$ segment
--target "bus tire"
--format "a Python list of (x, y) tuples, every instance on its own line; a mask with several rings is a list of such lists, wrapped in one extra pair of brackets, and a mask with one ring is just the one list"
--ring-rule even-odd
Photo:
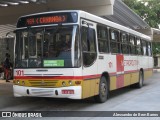
[(144, 83), (144, 79), (143, 72), (141, 70), (139, 73), (139, 81), (136, 85), (137, 88), (142, 88)]
[(108, 83), (105, 77), (106, 76), (102, 76), (100, 80), (99, 89), (99, 94), (98, 95), (94, 97), (96, 102), (101, 103), (103, 103), (107, 100), (109, 91), (108, 87)]

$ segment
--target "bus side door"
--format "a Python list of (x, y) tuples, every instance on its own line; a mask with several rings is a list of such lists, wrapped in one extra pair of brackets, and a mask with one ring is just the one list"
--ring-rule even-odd
[(98, 62), (97, 61), (97, 48), (96, 31), (96, 24), (93, 22), (87, 20), (81, 19), (81, 36), (82, 50), (83, 62), (82, 66), (83, 72), (82, 71), (83, 77), (83, 89), (82, 94), (83, 98), (86, 98), (98, 94), (98, 84), (95, 84), (98, 82), (97, 67)]

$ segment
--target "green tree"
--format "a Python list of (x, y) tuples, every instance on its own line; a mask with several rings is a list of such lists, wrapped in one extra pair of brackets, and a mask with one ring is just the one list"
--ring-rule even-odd
[[(148, 24), (149, 24), (149, 26), (153, 28), (158, 28), (159, 30), (160, 20), (160, 0), (123, 0), (124, 3), (136, 13)], [(159, 54), (160, 54), (160, 43), (153, 43), (153, 53), (154, 55)]]
[(152, 46), (153, 46), (152, 52), (153, 50), (153, 55), (156, 56), (158, 54), (160, 54), (160, 42), (153, 42)]
[(145, 21), (152, 27), (155, 28), (159, 28), (160, 20), (160, 0), (123, 0), (124, 3), (136, 13)]

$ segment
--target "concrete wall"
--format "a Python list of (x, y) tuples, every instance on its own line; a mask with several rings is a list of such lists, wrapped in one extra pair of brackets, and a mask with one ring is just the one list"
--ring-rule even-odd
[(47, 0), (47, 3), (45, 4), (37, 4), (33, 3), (22, 5), (14, 6), (4, 7), (0, 7), (0, 16), (1, 20), (0, 21), (0, 25), (7, 24), (14, 24), (17, 22), (17, 18), (21, 17), (19, 16), (30, 14), (39, 12), (43, 12), (59, 10), (82, 10), (87, 11), (94, 14), (99, 15), (97, 16), (112, 15), (113, 13), (113, 9), (114, 1), (116, 0)]

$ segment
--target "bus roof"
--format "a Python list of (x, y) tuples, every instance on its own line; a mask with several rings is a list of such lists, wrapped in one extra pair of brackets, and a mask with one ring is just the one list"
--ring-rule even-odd
[(44, 12), (32, 14), (21, 16), (19, 19), (23, 17), (26, 17), (38, 15), (42, 15), (54, 13), (59, 13), (64, 12), (62, 13), (69, 12), (77, 12), (79, 15), (79, 20), (82, 16), (82, 18), (86, 18), (87, 19), (95, 22), (101, 24), (108, 26), (112, 28), (116, 28), (115, 29), (123, 31), (128, 33), (131, 34), (135, 35), (147, 40), (151, 41), (151, 37), (150, 37), (146, 35), (141, 33), (129, 28), (113, 22), (98, 16), (92, 14), (81, 10), (61, 10), (59, 11), (54, 11)]

